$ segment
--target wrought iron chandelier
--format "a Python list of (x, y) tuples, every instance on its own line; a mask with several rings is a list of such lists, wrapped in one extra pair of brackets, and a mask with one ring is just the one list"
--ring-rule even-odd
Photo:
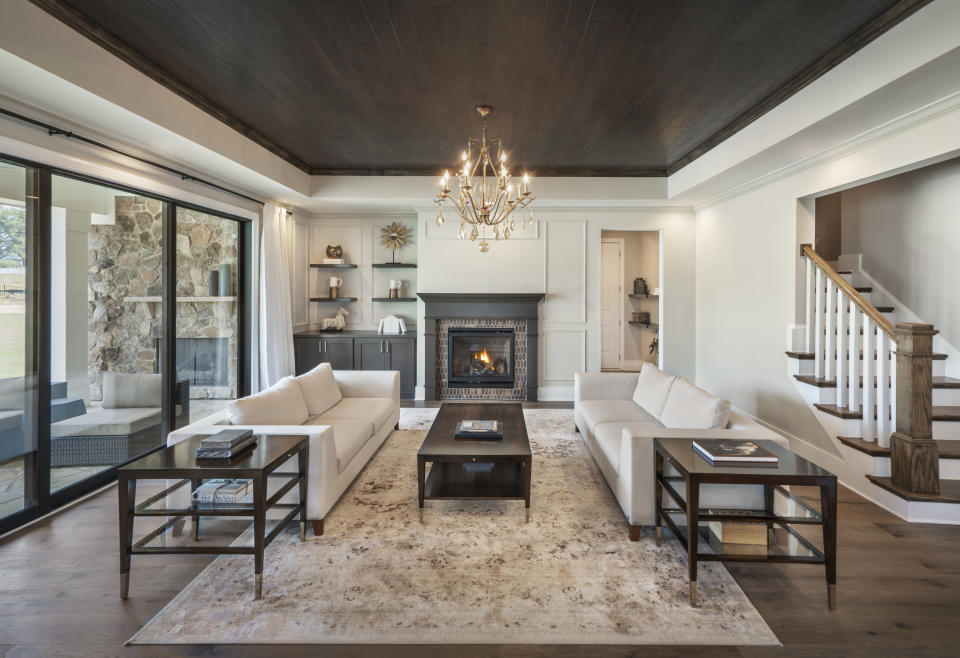
[[(515, 217), (520, 217), (521, 228), (534, 221), (531, 205), (535, 198), (529, 191), (530, 176), (525, 172), (521, 180), (514, 184), (506, 165), (507, 157), (499, 137), (488, 140), (486, 132), (486, 119), (494, 110), (493, 106), (479, 105), (475, 108), (483, 120), (481, 138), (468, 138), (467, 149), (461, 153), (461, 163), (455, 171), (455, 192), (449, 188), (451, 177), (449, 170), (445, 171), (440, 181), (440, 191), (435, 200), (437, 207), (436, 226), (444, 224), (443, 206), (444, 202), (455, 209), (460, 218), (459, 239), (465, 239), (468, 235), (471, 242), (480, 239), (479, 250), (486, 254), (490, 246), (486, 239), (491, 236), (497, 240), (510, 238), (512, 232), (516, 231)], [(490, 153), (495, 147), (496, 153), (495, 160)], [(475, 147), (478, 151), (474, 157)]]

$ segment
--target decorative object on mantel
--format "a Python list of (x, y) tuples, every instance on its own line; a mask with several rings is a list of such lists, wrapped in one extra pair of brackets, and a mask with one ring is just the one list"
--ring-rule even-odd
[(396, 299), (400, 297), (400, 292), (403, 284), (402, 280), (395, 279), (391, 279), (389, 282), (389, 298)]
[(639, 277), (634, 280), (634, 295), (643, 295), (645, 296), (649, 295), (649, 289), (647, 284), (643, 277)]
[(393, 222), (381, 229), (381, 239), (380, 244), (386, 246), (392, 250), (391, 263), (396, 263), (395, 258), (396, 250), (406, 245), (408, 240), (408, 228), (398, 222)]
[(343, 331), (346, 325), (346, 317), (350, 315), (348, 311), (343, 307), (341, 306), (334, 317), (321, 319), (321, 330), (324, 331), (330, 330)]
[[(486, 130), (486, 118), (495, 109), (488, 105), (479, 105), (475, 108), (483, 120), (481, 138), (468, 138), (467, 149), (461, 153), (462, 168), (456, 170), (457, 190), (452, 195), (448, 185), (450, 171), (445, 171), (440, 182), (440, 191), (435, 200), (438, 210), (436, 220), (437, 227), (445, 222), (442, 209), (444, 200), (455, 209), (461, 220), (459, 239), (467, 238), (466, 225), (471, 225), (470, 240), (475, 241), (480, 237), (479, 250), (485, 254), (489, 249), (487, 230), (491, 226), (493, 237), (497, 240), (510, 238), (511, 232), (517, 229), (512, 213), (518, 209), (522, 228), (533, 221), (531, 205), (535, 198), (529, 191), (529, 175), (525, 172), (521, 183), (513, 184), (506, 166), (507, 154), (503, 150), (499, 136), (487, 141)], [(493, 161), (489, 151), (495, 146), (497, 150), (497, 163)], [(475, 145), (480, 149), (475, 159), (472, 150)]]
[(338, 295), (339, 288), (342, 286), (343, 282), (342, 278), (335, 276), (331, 276), (329, 280), (329, 300), (337, 299)]
[(219, 279), (217, 270), (210, 270), (207, 275), (207, 283), (208, 295), (212, 296), (219, 294)]
[[(219, 285), (219, 296), (226, 297), (233, 296), (232, 273), (232, 267), (230, 263), (220, 264), (218, 273)], [(214, 293), (211, 290), (211, 297)]]
[(323, 262), (326, 264), (344, 264), (345, 262), (343, 255), (343, 250), (341, 245), (327, 245), (325, 252), (326, 257)]
[(661, 289), (658, 287), (654, 289), (653, 295), (659, 297), (661, 294)]
[(635, 311), (632, 313), (633, 317), (633, 322), (649, 324), (650, 322), (650, 313), (646, 311)]
[(378, 333), (385, 334), (401, 334), (406, 333), (406, 328), (403, 319), (393, 315), (389, 315), (379, 320)]

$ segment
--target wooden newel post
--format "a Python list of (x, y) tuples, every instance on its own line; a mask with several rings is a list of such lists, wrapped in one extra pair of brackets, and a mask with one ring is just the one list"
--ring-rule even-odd
[(938, 333), (931, 324), (909, 323), (897, 323), (896, 328), (896, 397), (897, 414), (895, 431), (891, 436), (891, 477), (893, 486), (915, 493), (939, 494), (939, 467), (937, 447), (932, 435), (932, 364), (933, 358), (932, 337)]

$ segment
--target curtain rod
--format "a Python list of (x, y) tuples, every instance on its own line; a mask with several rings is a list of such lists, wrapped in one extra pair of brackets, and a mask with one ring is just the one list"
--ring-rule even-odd
[(124, 156), (181, 177), (181, 180), (195, 182), (260, 205), (265, 205), (264, 201), (240, 193), (212, 182), (181, 171), (157, 162), (152, 161), (111, 146), (44, 122), (17, 113), (0, 107), (0, 114), (5, 115), (12, 118), (47, 130), (49, 135), (54, 136), (58, 135), (77, 140)]

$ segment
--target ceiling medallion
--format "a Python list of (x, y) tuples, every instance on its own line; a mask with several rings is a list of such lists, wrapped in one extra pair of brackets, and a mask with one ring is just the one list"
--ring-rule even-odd
[[(500, 138), (486, 139), (486, 117), (492, 113), (494, 108), (487, 105), (478, 105), (475, 109), (484, 120), (481, 138), (468, 138), (467, 149), (461, 153), (461, 163), (455, 171), (456, 183), (454, 192), (449, 188), (450, 172), (446, 170), (440, 180), (440, 191), (435, 200), (438, 209), (436, 220), (437, 227), (444, 223), (443, 205), (445, 201), (456, 210), (461, 222), (458, 237), (464, 240), (468, 235), (471, 242), (480, 239), (479, 250), (486, 254), (490, 246), (486, 239), (492, 235), (497, 240), (510, 238), (512, 232), (516, 230), (514, 210), (520, 219), (522, 228), (534, 221), (531, 205), (535, 198), (529, 191), (530, 176), (524, 172), (521, 182), (513, 184), (506, 166), (507, 154), (503, 151)], [(492, 148), (496, 148), (496, 160), (491, 155)], [(474, 157), (473, 150), (476, 146), (478, 152)]]

